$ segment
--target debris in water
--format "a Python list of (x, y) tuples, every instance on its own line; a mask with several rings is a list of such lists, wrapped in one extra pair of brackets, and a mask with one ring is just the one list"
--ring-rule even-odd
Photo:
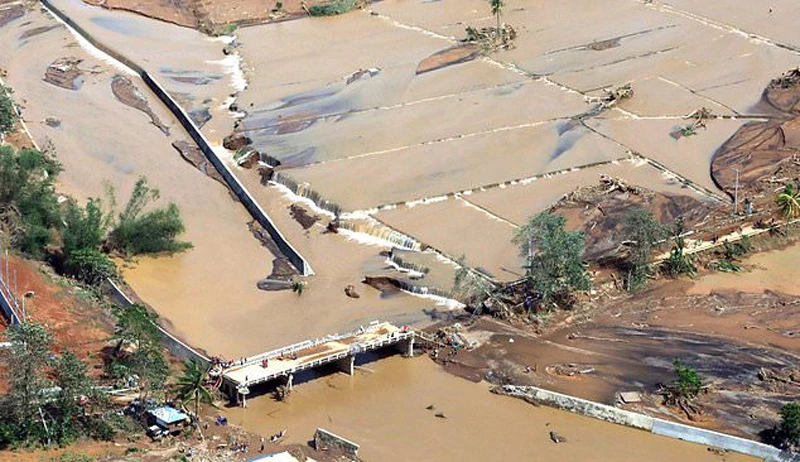
[(514, 48), (514, 42), (517, 34), (515, 29), (511, 26), (507, 24), (503, 24), (500, 28), (494, 27), (486, 27), (479, 29), (469, 26), (466, 29), (466, 38), (461, 42), (478, 44), (487, 53), (495, 51)]
[(149, 116), (153, 124), (160, 129), (165, 136), (169, 136), (169, 127), (160, 121), (158, 117), (149, 106), (148, 101), (144, 94), (136, 87), (130, 79), (125, 76), (119, 74), (114, 76), (111, 83), (111, 88), (114, 95), (119, 101), (126, 105), (139, 110), (143, 112)]
[(361, 297), (360, 296), (355, 289), (355, 285), (349, 284), (351, 285), (347, 285), (345, 289), (345, 293), (348, 297), (357, 299)]
[(347, 77), (346, 81), (346, 85), (350, 85), (352, 83), (356, 81), (365, 79), (373, 77), (379, 74), (382, 71), (378, 68), (369, 68), (367, 69), (360, 69)]
[(564, 443), (568, 440), (556, 432), (550, 430), (549, 435), (551, 440), (555, 443)]
[(64, 57), (56, 60), (47, 67), (44, 79), (47, 82), (59, 87), (76, 91), (81, 88), (84, 82), (83, 73), (78, 66), (82, 61), (82, 59), (71, 57)]
[(310, 229), (314, 224), (318, 222), (320, 218), (316, 215), (313, 215), (310, 213), (303, 207), (297, 204), (292, 204), (289, 208), (291, 217), (301, 225), (304, 230)]
[(227, 187), (227, 185), (222, 177), (213, 165), (210, 164), (205, 156), (197, 146), (196, 144), (185, 140), (172, 142), (172, 145), (180, 154), (184, 159), (206, 175), (219, 182)]
[(256, 150), (251, 147), (247, 146), (242, 148), (234, 154), (234, 160), (238, 166), (247, 169), (251, 169), (257, 165), (260, 159), (260, 153)]
[(233, 151), (237, 151), (242, 148), (248, 145), (252, 144), (252, 139), (242, 133), (234, 133), (224, 138), (223, 142), (223, 146), (227, 149)]

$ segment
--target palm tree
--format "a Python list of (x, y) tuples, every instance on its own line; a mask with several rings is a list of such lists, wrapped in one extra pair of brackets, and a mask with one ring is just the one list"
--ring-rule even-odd
[(306, 283), (302, 281), (297, 280), (293, 280), (291, 283), (291, 287), (293, 292), (298, 294), (296, 295), (301, 296), (305, 288)]
[(776, 196), (776, 202), (787, 221), (796, 218), (800, 215), (800, 188), (799, 188), (791, 183), (787, 183), (784, 187), (783, 191)]
[(183, 374), (179, 377), (175, 386), (175, 392), (178, 400), (184, 405), (190, 401), (194, 401), (195, 409), (195, 416), (199, 418), (199, 414), (200, 402), (208, 404), (212, 403), (213, 399), (212, 393), (206, 384), (209, 368), (194, 360), (184, 363), (184, 369)]
[(501, 18), (502, 10), (504, 5), (503, 0), (490, 0), (491, 11), (493, 15), (495, 15), (497, 22), (497, 31), (499, 32), (501, 28)]

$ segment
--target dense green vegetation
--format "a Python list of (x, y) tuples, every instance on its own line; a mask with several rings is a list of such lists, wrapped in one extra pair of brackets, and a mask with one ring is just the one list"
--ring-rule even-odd
[(64, 445), (83, 437), (107, 440), (114, 434), (106, 400), (96, 389), (94, 380), (87, 374), (87, 367), (71, 352), (65, 351), (58, 355), (54, 353), (52, 335), (41, 325), (31, 322), (10, 327), (6, 335), (12, 346), (3, 350), (2, 360), (5, 364), (5, 375), (10, 387), (9, 392), (0, 397), (0, 415), (4, 416), (0, 423), (0, 448), (57, 444)]
[(526, 262), (526, 273), (534, 290), (538, 293), (540, 305), (546, 308), (557, 307), (569, 308), (575, 303), (575, 291), (585, 291), (590, 289), (591, 282), (581, 257), (585, 247), (585, 238), (582, 232), (569, 232), (565, 230), (566, 219), (550, 212), (544, 212), (532, 218), (516, 232), (512, 241), (519, 246), (521, 256)]
[(53, 241), (56, 232), (61, 226), (60, 210), (54, 186), (55, 179), (61, 169), (60, 165), (40, 152), (32, 149), (23, 149), (17, 152), (10, 146), (0, 146), (0, 231), (6, 241), (24, 253), (38, 259), (44, 258), (47, 252), (47, 248)]
[(332, 16), (346, 13), (356, 8), (359, 4), (359, 0), (334, 0), (323, 4), (313, 5), (308, 8), (309, 14), (312, 16)]
[[(87, 284), (96, 285), (106, 278), (116, 276), (116, 268), (106, 252), (116, 252), (125, 256), (166, 252), (177, 252), (190, 248), (191, 244), (176, 239), (185, 229), (177, 206), (172, 203), (159, 209), (151, 206), (158, 198), (158, 191), (148, 185), (145, 177), (139, 179), (124, 210), (115, 218), (112, 211), (104, 212), (102, 200), (96, 198), (90, 199), (83, 207), (73, 200), (66, 200), (61, 206), (54, 185), (61, 168), (57, 162), (37, 150), (23, 149), (17, 152), (11, 146), (0, 146), (0, 239), (34, 259), (50, 259), (57, 270)], [(114, 198), (107, 201), (113, 208)]]
[(667, 233), (663, 226), (655, 219), (651, 212), (642, 207), (635, 207), (626, 214), (623, 220), (622, 240), (629, 250), (628, 254), (622, 263), (622, 271), (625, 288), (630, 291), (635, 291), (643, 287), (652, 273), (651, 262), (653, 251), (657, 248), (659, 241), (665, 238)]
[(800, 447), (800, 402), (789, 403), (783, 406), (780, 411), (781, 419), (780, 423), (778, 427), (779, 438), (783, 446), (788, 447)]
[(161, 341), (161, 335), (157, 327), (158, 316), (142, 305), (136, 304), (126, 308), (121, 308), (116, 311), (117, 323), (114, 337), (118, 342), (106, 372), (113, 378), (125, 378), (135, 375), (139, 377), (140, 395), (144, 397), (163, 391), (165, 382), (169, 374), (169, 368), (163, 353)]
[(11, 89), (0, 84), (0, 136), (10, 132), (13, 128), (17, 120), (17, 115), (14, 106)]
[(166, 207), (145, 211), (147, 207), (159, 198), (158, 190), (149, 186), (145, 178), (141, 177), (136, 183), (130, 198), (124, 210), (120, 213), (117, 221), (109, 236), (109, 244), (111, 248), (129, 256), (133, 255), (183, 251), (191, 247), (190, 243), (178, 241), (177, 237), (185, 230), (178, 208), (174, 203), (169, 203)]
[(676, 377), (674, 384), (675, 391), (678, 397), (689, 400), (696, 398), (701, 391), (703, 385), (702, 380), (696, 370), (690, 367), (683, 366), (679, 359), (675, 359), (673, 363), (674, 372)]

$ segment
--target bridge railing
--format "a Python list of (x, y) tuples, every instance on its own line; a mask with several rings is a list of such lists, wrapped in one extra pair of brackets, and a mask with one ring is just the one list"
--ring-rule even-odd
[[(397, 332), (389, 334), (385, 337), (379, 339), (366, 342), (360, 342), (350, 345), (347, 350), (336, 352), (311, 361), (298, 364), (290, 368), (259, 376), (244, 382), (236, 382), (241, 386), (248, 386), (262, 383), (302, 371), (330, 363), (349, 356), (379, 348), (406, 340), (414, 336), (414, 332), (410, 331), (406, 332)], [(232, 368), (227, 371), (238, 369), (239, 368)]]
[(327, 343), (353, 337), (363, 333), (373, 331), (382, 324), (376, 320), (371, 322), (367, 325), (348, 333), (340, 334), (332, 334), (327, 336), (301, 342), (246, 358), (243, 364), (230, 368), (230, 370), (234, 370), (238, 367), (255, 364), (259, 363), (264, 360), (282, 356)]

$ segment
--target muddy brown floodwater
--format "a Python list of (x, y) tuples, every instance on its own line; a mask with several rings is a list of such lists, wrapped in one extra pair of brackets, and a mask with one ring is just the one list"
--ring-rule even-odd
[[(747, 113), (768, 79), (800, 60), (795, 53), (634, 2), (618, 2), (620, 9), (571, 1), (552, 3), (535, 2), (509, 12), (511, 22), (538, 25), (521, 36), (518, 49), (498, 55), (498, 60), (481, 59), (415, 75), (421, 61), (453, 44), (468, 19), (476, 26), (488, 20), (483, 0), (444, 0), (408, 7), (405, 1), (379, 2), (374, 16), (361, 11), (335, 19), (295, 21), (240, 30), (249, 86), (238, 103), (250, 113), (243, 124), (263, 152), (283, 160), (285, 174), (310, 185), (351, 211), (497, 184), (559, 170), (628, 158), (628, 149), (638, 150), (710, 190), (707, 156), (743, 122), (717, 119), (698, 137), (667, 144), (668, 135), (685, 113), (714, 102), (715, 113)], [(152, 93), (142, 90), (155, 116), (171, 129), (163, 134), (145, 114), (116, 100), (110, 84), (119, 70), (84, 49), (51, 18), (34, 9), (0, 29), (0, 60), (36, 140), (52, 142), (65, 168), (59, 190), (82, 199), (102, 195), (104, 180), (113, 183), (123, 201), (138, 176), (145, 175), (182, 209), (193, 250), (172, 257), (144, 258), (122, 271), (127, 282), (189, 343), (217, 355), (238, 356), (345, 329), (378, 317), (400, 322), (418, 321), (434, 303), (402, 294), (388, 296), (359, 284), (360, 299), (348, 299), (343, 289), (385, 261), (377, 255), (389, 246), (368, 246), (348, 240), (345, 234), (323, 234), (324, 220), (306, 229), (289, 216), (290, 201), (275, 187), (261, 187), (256, 174), (236, 170), (258, 201), (317, 272), (304, 295), (258, 291), (256, 281), (271, 273), (274, 256), (248, 233), (248, 216), (223, 187), (184, 161), (170, 145), (188, 138)], [(444, 461), (453, 460), (742, 461), (754, 459), (734, 454), (714, 455), (707, 448), (489, 394), (489, 386), (452, 376), (428, 360), (390, 357), (362, 365), (354, 377), (337, 374), (299, 382), (289, 401), (281, 404), (264, 395), (250, 400), (248, 409), (226, 409), (232, 422), (267, 435), (287, 428), (289, 443), (306, 443), (318, 426), (360, 442), (364, 459), (379, 461)], [(243, 87), (238, 58), (221, 54), (225, 43), (191, 30), (125, 13), (90, 8), (75, 0), (55, 0), (82, 26), (156, 75), (217, 144), (231, 131), (230, 95)], [(482, 212), (475, 204), (448, 202), (431, 209), (439, 223), (450, 217), (492, 222), (460, 237), (474, 244), (464, 252), (494, 264), (495, 271), (515, 263), (509, 248), (478, 254), (487, 238), (504, 239), (514, 223), (504, 219), (509, 196)], [(582, 93), (634, 79), (645, 96), (579, 128), (564, 123), (589, 108)], [(56, 87), (41, 80), (49, 63), (68, 55), (81, 58), (88, 81), (75, 91)], [(454, 253), (462, 249), (448, 245), (460, 236), (452, 230), (425, 226), (418, 233)], [(687, 39), (708, 41), (709, 47), (684, 47)], [(565, 436), (567, 444), (551, 443), (550, 430)], [(586, 48), (599, 38), (614, 46)], [(57, 128), (42, 122), (51, 116), (63, 122)], [(562, 18), (570, 16), (575, 24), (565, 33)], [(399, 216), (410, 225), (428, 221)], [(527, 74), (552, 75), (548, 81)], [(657, 185), (666, 180), (649, 174)]]
[[(469, 461), (533, 461), (580, 460), (625, 462), (656, 461), (746, 461), (755, 459), (741, 455), (727, 454), (722, 457), (709, 452), (705, 446), (670, 439), (545, 407), (536, 407), (520, 400), (491, 394), (487, 383), (473, 383), (448, 374), (427, 358), (406, 359), (396, 356), (365, 364), (353, 377), (338, 373), (298, 385), (287, 402), (278, 402), (266, 396), (248, 401), (247, 409), (237, 408), (226, 411), (232, 423), (263, 434), (273, 434), (285, 428), (289, 443), (305, 443), (311, 439), (316, 428), (321, 427), (361, 444), (360, 456), (367, 460), (387, 462), (412, 460), (422, 462)], [(549, 438), (549, 431), (555, 431), (567, 439), (566, 444), (554, 444)]]
[(755, 255), (745, 259), (744, 264), (751, 269), (745, 272), (735, 273), (712, 273), (703, 277), (690, 289), (690, 293), (706, 294), (716, 290), (736, 290), (746, 292), (761, 292), (766, 290), (795, 295), (800, 295), (800, 285), (791, 268), (796, 268), (800, 261), (800, 245), (794, 245), (785, 249), (771, 251)]

